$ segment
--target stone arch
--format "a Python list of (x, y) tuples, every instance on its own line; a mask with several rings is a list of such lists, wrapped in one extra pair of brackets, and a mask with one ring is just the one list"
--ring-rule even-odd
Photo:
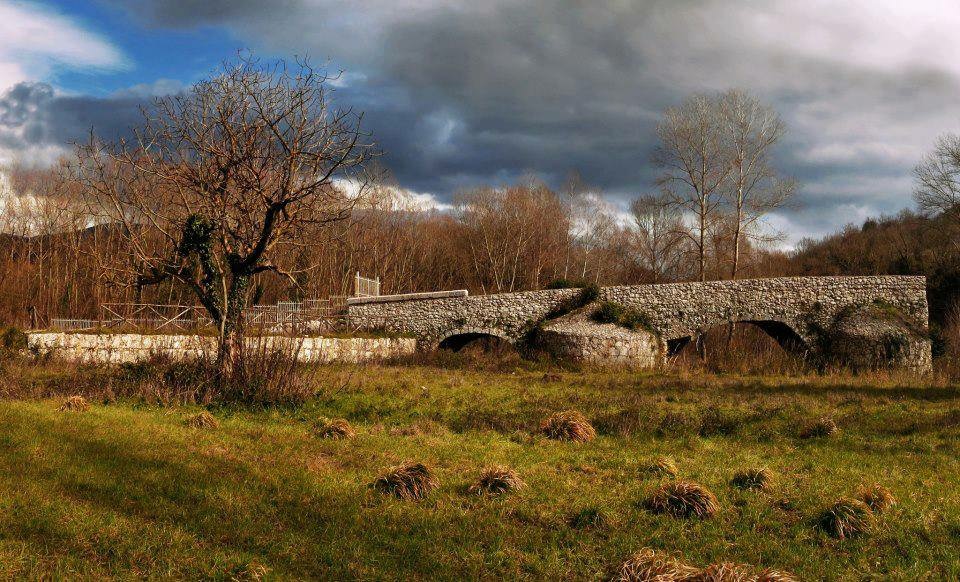
[[(760, 329), (777, 342), (785, 351), (803, 356), (809, 352), (810, 346), (807, 340), (802, 336), (789, 324), (783, 321), (768, 319), (737, 319), (732, 321), (726, 320), (716, 322), (712, 327), (733, 323), (743, 323), (750, 324)], [(667, 340), (667, 355), (672, 356), (678, 354), (683, 348), (691, 342), (694, 336), (690, 334), (677, 337)]]
[(436, 348), (450, 349), (457, 352), (471, 342), (485, 338), (495, 338), (512, 345), (516, 342), (508, 333), (503, 330), (495, 328), (461, 328), (444, 333), (442, 337), (434, 346)]

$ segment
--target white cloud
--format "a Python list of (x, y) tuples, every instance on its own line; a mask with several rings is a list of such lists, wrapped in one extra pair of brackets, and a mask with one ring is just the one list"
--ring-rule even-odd
[(128, 61), (121, 51), (107, 40), (89, 30), (70, 18), (38, 4), (9, 0), (0, 0), (0, 90), (19, 82), (44, 79), (59, 67), (111, 70), (128, 66)]

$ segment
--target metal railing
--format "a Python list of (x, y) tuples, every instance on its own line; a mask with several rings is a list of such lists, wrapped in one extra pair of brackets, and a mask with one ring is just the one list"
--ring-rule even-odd
[(354, 297), (378, 297), (380, 294), (380, 281), (379, 277), (374, 279), (362, 277), (359, 271), (355, 274)]

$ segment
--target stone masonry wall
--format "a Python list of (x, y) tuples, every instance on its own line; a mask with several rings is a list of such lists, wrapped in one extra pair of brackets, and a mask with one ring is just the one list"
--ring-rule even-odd
[[(176, 359), (213, 355), (216, 351), (216, 338), (199, 336), (173, 335), (46, 333), (29, 333), (28, 346), (43, 353), (52, 352), (55, 356), (72, 361), (104, 363), (116, 363), (142, 361), (154, 355), (166, 355)], [(386, 359), (413, 353), (416, 348), (416, 340), (411, 338), (303, 338), (267, 337), (267, 349), (278, 349), (291, 352), (297, 351), (298, 360), (306, 362), (347, 362), (354, 363)], [(247, 338), (248, 346), (252, 349), (256, 347), (257, 338)]]
[[(653, 329), (666, 341), (694, 335), (699, 331), (730, 321), (775, 321), (787, 325), (801, 338), (809, 342), (816, 327), (828, 327), (844, 308), (879, 300), (896, 307), (926, 329), (928, 317), (925, 277), (877, 276), (873, 277), (803, 277), (608, 287), (601, 289), (600, 298), (630, 306), (646, 313)], [(462, 333), (487, 333), (514, 341), (555, 307), (579, 292), (576, 288), (466, 297), (400, 300), (395, 297), (384, 303), (373, 301), (347, 306), (351, 323), (362, 329), (380, 329), (416, 335), (423, 347), (434, 347), (445, 338)]]

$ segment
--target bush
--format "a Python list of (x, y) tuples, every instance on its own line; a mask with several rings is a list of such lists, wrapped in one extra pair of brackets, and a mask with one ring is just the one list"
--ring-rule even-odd
[(201, 429), (214, 429), (219, 428), (219, 422), (212, 414), (207, 411), (201, 411), (201, 412), (187, 419), (186, 424), (191, 427)]
[(648, 508), (655, 513), (664, 513), (680, 518), (689, 518), (694, 517), (702, 519), (712, 517), (719, 509), (719, 504), (715, 495), (707, 488), (697, 483), (679, 480), (674, 482), (665, 484), (656, 489), (647, 504)]
[(13, 353), (28, 348), (28, 336), (21, 330), (14, 326), (5, 326), (0, 333), (0, 352), (5, 353)]
[(773, 480), (773, 474), (768, 468), (752, 468), (737, 472), (731, 480), (731, 484), (737, 488), (749, 490), (765, 490), (771, 487)]
[(505, 493), (522, 489), (525, 485), (516, 472), (510, 468), (498, 466), (486, 468), (482, 470), (478, 481), (469, 488), (469, 492), (479, 495), (500, 495)]
[(440, 484), (430, 469), (423, 464), (408, 461), (400, 465), (389, 468), (386, 472), (379, 476), (370, 486), (375, 490), (384, 494), (389, 494), (403, 500), (419, 500), (423, 498)]
[(868, 532), (874, 525), (874, 516), (870, 506), (860, 500), (843, 498), (837, 501), (823, 512), (820, 517), (819, 522), (821, 529), (831, 536), (840, 539), (846, 539), (858, 536)]
[(330, 439), (347, 439), (352, 438), (357, 434), (348, 421), (344, 419), (335, 419), (331, 420), (325, 419), (321, 419), (314, 426), (316, 435), (321, 438)]
[(544, 420), (540, 426), (540, 431), (549, 439), (578, 442), (592, 441), (596, 435), (595, 430), (586, 417), (577, 411), (571, 410), (553, 414)]
[(615, 324), (633, 331), (642, 330), (655, 333), (653, 326), (648, 316), (639, 310), (612, 302), (607, 301), (601, 303), (591, 316), (594, 322), (605, 324)]
[(698, 573), (697, 569), (682, 562), (666, 554), (646, 548), (636, 553), (623, 563), (613, 580), (620, 582), (669, 582), (687, 580)]
[(896, 504), (896, 499), (890, 490), (883, 486), (878, 484), (862, 488), (861, 489), (857, 498), (864, 502), (876, 514), (882, 513)]

